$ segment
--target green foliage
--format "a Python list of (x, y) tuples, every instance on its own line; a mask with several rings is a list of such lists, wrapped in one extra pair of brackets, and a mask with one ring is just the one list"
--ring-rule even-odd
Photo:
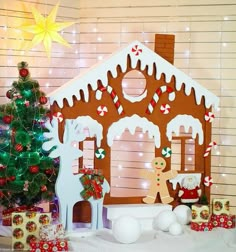
[(0, 106), (0, 205), (7, 207), (11, 207), (17, 205), (31, 205), (38, 203), (42, 200), (52, 200), (54, 196), (55, 183), (59, 166), (58, 161), (48, 157), (48, 153), (42, 150), (42, 145), (44, 141), (43, 133), (47, 130), (44, 127), (44, 122), (48, 119), (46, 115), (49, 114), (49, 110), (39, 98), (45, 98), (45, 93), (41, 91), (38, 81), (31, 79), (27, 62), (20, 62), (18, 65), (19, 76), (18, 81), (13, 81), (11, 89), (7, 91), (6, 95), (11, 101), (7, 104)]

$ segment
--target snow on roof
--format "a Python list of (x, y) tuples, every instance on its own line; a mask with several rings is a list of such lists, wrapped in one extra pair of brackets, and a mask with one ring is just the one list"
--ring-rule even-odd
[(186, 95), (190, 95), (192, 87), (195, 92), (196, 102), (199, 106), (203, 97), (205, 98), (205, 106), (208, 108), (213, 107), (217, 108), (219, 104), (219, 98), (198, 83), (183, 72), (167, 61), (150, 49), (138, 41), (134, 41), (127, 46), (114, 53), (102, 62), (100, 62), (66, 83), (48, 95), (50, 104), (52, 104), (56, 101), (59, 107), (63, 108), (63, 98), (68, 101), (69, 106), (73, 106), (73, 95), (79, 100), (81, 99), (80, 92), (81, 90), (87, 103), (89, 99), (89, 93), (88, 86), (89, 84), (94, 92), (98, 86), (98, 79), (102, 82), (104, 86), (108, 85), (107, 73), (110, 71), (113, 77), (117, 77), (117, 66), (119, 65), (122, 72), (126, 72), (127, 68), (127, 57), (129, 56), (131, 60), (131, 68), (136, 68), (138, 61), (140, 61), (141, 70), (144, 70), (147, 66), (148, 76), (154, 74), (154, 70), (156, 70), (156, 79), (160, 79), (162, 73), (164, 73), (168, 84), (174, 75), (176, 81), (175, 85), (178, 92), (184, 83), (185, 85), (184, 89)]

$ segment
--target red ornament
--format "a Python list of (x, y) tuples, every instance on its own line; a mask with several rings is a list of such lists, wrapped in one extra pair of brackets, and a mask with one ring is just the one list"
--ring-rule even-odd
[(42, 96), (40, 97), (39, 98), (39, 103), (42, 104), (46, 104), (48, 100), (47, 101), (47, 97), (43, 96)]
[(10, 176), (10, 178), (9, 176), (7, 180), (10, 181), (14, 181), (15, 180), (15, 176)]
[(15, 145), (15, 149), (18, 153), (19, 152), (23, 151), (23, 146), (21, 144), (17, 144)]
[(0, 186), (5, 186), (6, 182), (6, 179), (2, 177), (0, 177)]
[(10, 124), (13, 118), (13, 116), (7, 115), (6, 114), (3, 118), (3, 122), (6, 124)]
[(12, 98), (12, 90), (8, 90), (6, 93), (6, 97), (10, 99)]
[(0, 165), (0, 171), (4, 170), (4, 169), (7, 167), (1, 164)]
[(3, 198), (4, 196), (4, 194), (1, 190), (0, 192), (0, 198)]
[(39, 166), (35, 165), (34, 166), (30, 166), (29, 169), (30, 173), (35, 174), (39, 172)]
[(48, 191), (47, 190), (47, 186), (46, 185), (42, 185), (41, 187), (41, 191), (44, 192)]
[(29, 72), (28, 69), (23, 68), (19, 70), (19, 73), (21, 77), (24, 77), (28, 76)]
[(46, 169), (45, 171), (45, 174), (49, 175), (53, 174), (54, 170), (49, 168), (50, 169)]

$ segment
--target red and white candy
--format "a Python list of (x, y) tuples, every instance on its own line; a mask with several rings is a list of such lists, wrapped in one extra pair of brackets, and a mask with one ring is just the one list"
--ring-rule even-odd
[(208, 187), (209, 187), (213, 184), (213, 180), (212, 177), (208, 176), (207, 175), (204, 179), (204, 185)]
[(103, 116), (107, 114), (108, 110), (108, 108), (104, 105), (100, 105), (99, 107), (98, 105), (97, 111), (98, 115)]
[(214, 142), (210, 142), (208, 146), (205, 151), (204, 156), (205, 157), (207, 157), (209, 154), (212, 148), (212, 147), (217, 145), (216, 142), (212, 141)]
[(56, 118), (58, 118), (56, 119), (60, 122), (62, 122), (64, 118), (63, 117), (62, 113), (61, 112), (57, 112), (53, 114), (53, 117)]
[(168, 104), (162, 104), (160, 108), (160, 111), (164, 114), (169, 114), (170, 110), (170, 105)]
[(215, 117), (213, 113), (211, 112), (207, 112), (204, 117), (205, 121), (210, 122), (211, 123), (214, 119)]

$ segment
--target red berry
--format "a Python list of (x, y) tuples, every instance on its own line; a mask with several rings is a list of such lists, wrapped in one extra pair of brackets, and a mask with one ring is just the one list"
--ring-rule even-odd
[(15, 149), (18, 153), (19, 152), (23, 151), (23, 146), (21, 144), (17, 144), (15, 145)]
[(47, 102), (47, 97), (43, 96), (39, 97), (39, 100), (40, 104), (46, 104)]
[(3, 118), (3, 122), (6, 124), (10, 124), (13, 118), (13, 117), (9, 115), (5, 115)]
[(29, 169), (30, 173), (35, 174), (39, 172), (39, 166), (35, 165), (34, 166), (30, 166)]
[(0, 177), (0, 186), (4, 186), (6, 183), (6, 179), (2, 177)]
[(19, 73), (21, 77), (26, 77), (29, 73), (28, 69), (23, 68), (19, 70)]
[(42, 185), (41, 187), (41, 191), (44, 192), (48, 191), (47, 190), (47, 189), (46, 185)]

